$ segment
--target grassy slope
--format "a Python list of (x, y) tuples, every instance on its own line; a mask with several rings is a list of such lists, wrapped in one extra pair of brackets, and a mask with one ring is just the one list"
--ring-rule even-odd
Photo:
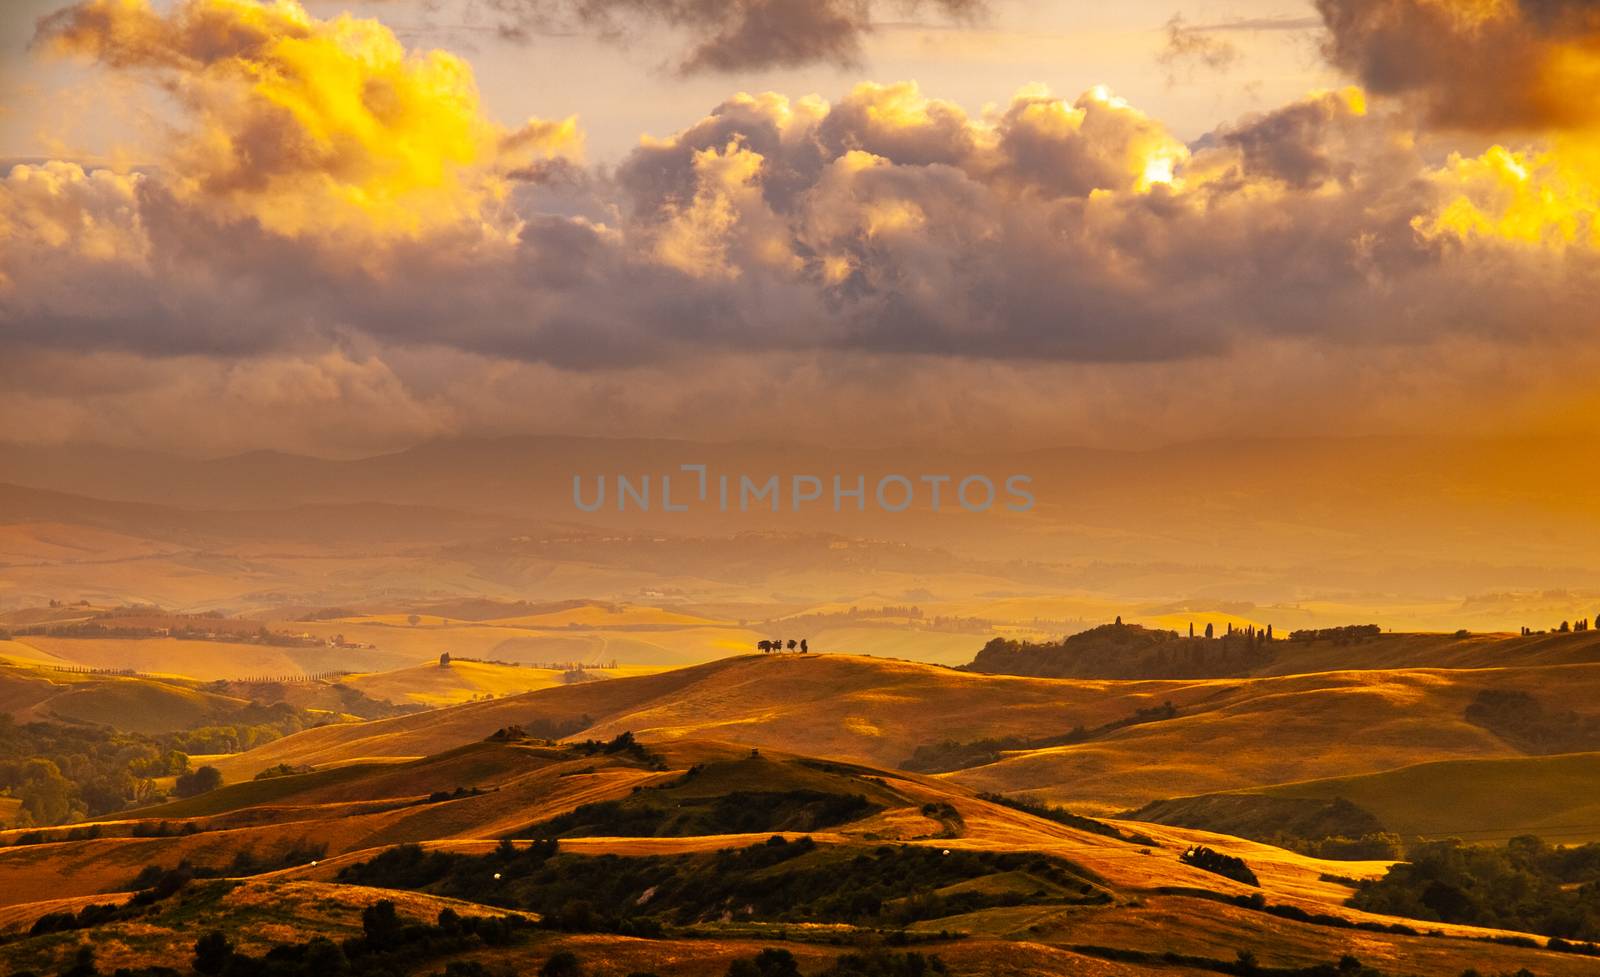
[(277, 762), (318, 763), (363, 756), (419, 756), (437, 748), (476, 740), (500, 725), (590, 717), (594, 725), (581, 735), (608, 737), (627, 729), (656, 740), (715, 739), (894, 766), (921, 743), (999, 735), (1045, 736), (1107, 723), (1169, 700), (1181, 710), (1178, 719), (1130, 727), (1081, 744), (1010, 755), (997, 763), (949, 775), (951, 779), (988, 791), (1028, 791), (1105, 811), (1131, 808), (1165, 797), (1371, 773), (1438, 759), (1483, 759), (1518, 755), (1499, 738), (1462, 718), (1467, 705), (1483, 689), (1566, 690), (1573, 709), (1600, 711), (1600, 665), (1473, 670), (1358, 671), (1240, 680), (1109, 682), (980, 676), (919, 664), (842, 656), (731, 659), (657, 675), (554, 689), (412, 717), (307, 731), (226, 761), (229, 776), (247, 775)]
[(942, 735), (964, 737), (1009, 732), (1058, 732), (1081, 720), (1093, 724), (1124, 717), (1136, 707), (1184, 692), (1180, 683), (1078, 683), (972, 675), (925, 665), (845, 656), (785, 656), (769, 658), (747, 656), (646, 676), (556, 688), (491, 702), (470, 703), (430, 714), (306, 731), (230, 761), (236, 768), (258, 769), (282, 761), (320, 763), (347, 756), (420, 756), (435, 748), (473, 741), (500, 726), (544, 720), (562, 721), (587, 716), (594, 722), (593, 735), (609, 737), (628, 728), (656, 739), (721, 739), (893, 765), (926, 738)]
[(1343, 797), (1374, 814), (1393, 832), (1431, 837), (1457, 836), (1470, 841), (1500, 841), (1518, 834), (1535, 834), (1554, 842), (1574, 843), (1600, 840), (1600, 752), (1554, 756), (1430, 762), (1369, 775), (1300, 782), (1263, 789), (1257, 793), (1280, 797), (1328, 799)]
[(383, 650), (282, 647), (235, 642), (186, 640), (167, 638), (130, 639), (27, 636), (21, 642), (72, 664), (98, 668), (131, 669), (142, 673), (177, 676), (203, 681), (265, 676), (276, 677), (344, 670), (386, 668), (415, 663), (416, 656), (401, 658)]
[[(413, 840), (481, 853), (502, 833), (585, 802), (626, 797), (634, 788), (672, 778), (610, 758), (566, 759), (544, 748), (480, 742), (498, 725), (591, 716), (596, 736), (634, 728), (666, 754), (671, 768), (745, 758), (753, 745), (770, 761), (788, 749), (890, 766), (919, 743), (1003, 734), (1046, 735), (1107, 722), (1170, 699), (1182, 710), (1178, 719), (1127, 728), (1090, 743), (1021, 755), (944, 779), (866, 770), (908, 803), (816, 837), (823, 844), (876, 845), (883, 840), (1000, 851), (1042, 851), (1068, 858), (1102, 877), (1121, 897), (1103, 910), (1029, 906), (987, 910), (924, 925), (972, 933), (979, 939), (939, 947), (946, 959), (981, 973), (1062, 972), (1121, 976), (1143, 971), (1070, 957), (1060, 946), (1083, 943), (1190, 952), (1225, 959), (1248, 946), (1269, 966), (1326, 962), (1346, 951), (1407, 974), (1453, 977), (1468, 965), (1493, 974), (1526, 966), (1543, 977), (1595, 973), (1595, 961), (1487, 944), (1313, 927), (1155, 890), (1175, 885), (1242, 894), (1245, 888), (1178, 863), (1177, 852), (1200, 841), (1243, 856), (1260, 877), (1269, 900), (1360, 919), (1339, 904), (1349, 891), (1324, 875), (1375, 875), (1382, 863), (1326, 863), (1263, 845), (1181, 828), (1138, 824), (1161, 844), (1151, 850), (1075, 830), (976, 799), (972, 789), (1036, 789), (1053, 797), (1131, 807), (1123, 796), (1240, 781), (1286, 796), (1347, 796), (1386, 820), (1472, 813), (1473, 825), (1543, 805), (1547, 824), (1600, 821), (1578, 794), (1600, 778), (1600, 755), (1527, 759), (1461, 715), (1482, 688), (1562, 692), (1564, 709), (1600, 710), (1600, 666), (1341, 672), (1260, 679), (1171, 682), (1091, 682), (979, 676), (921, 665), (841, 656), (732, 659), (667, 673), (559, 688), (388, 720), (315, 729), (221, 762), (235, 780), (279, 761), (346, 764), (324, 772), (238, 786), (138, 815), (155, 819), (196, 818), (202, 833), (169, 838), (111, 838), (0, 849), (0, 903), (114, 892), (147, 864), (223, 864), (243, 849), (263, 858), (306, 844), (327, 844), (329, 858), (248, 884), (212, 917), (249, 935), (350, 931), (353, 907), (382, 896), (374, 891), (325, 885), (340, 866), (384, 846)], [(596, 936), (543, 936), (511, 958), (533, 972), (556, 940), (621, 970), (659, 968), (669, 975), (723, 974), (729, 956), (754, 952), (760, 943), (701, 939), (681, 946)], [(166, 961), (199, 930), (190, 909), (182, 930), (128, 923), (96, 937), (104, 965)], [(700, 851), (757, 841), (749, 836), (583, 840), (571, 849), (589, 854)], [(0, 963), (51, 971), (77, 936), (0, 946)], [(933, 837), (941, 825), (919, 812), (930, 801), (955, 806), (964, 825), (960, 838)], [(697, 783), (705, 791), (761, 785), (764, 773)], [(485, 792), (435, 803), (416, 803), (427, 793), (467, 786)], [(835, 951), (796, 944), (811, 971)], [(405, 910), (424, 917), (438, 910), (426, 897), (406, 896)], [(418, 763), (360, 764), (358, 758), (431, 755)], [(1342, 779), (1261, 787), (1333, 769)], [(26, 923), (41, 910), (0, 911), (0, 923)], [(1408, 756), (1467, 758), (1405, 767)]]
[[(341, 682), (375, 698), (401, 703), (414, 703), (435, 707), (466, 702), (486, 694), (497, 697), (517, 694), (565, 685), (564, 671), (466, 661), (457, 659), (447, 668), (442, 668), (435, 662), (384, 672), (346, 676)], [(629, 666), (611, 670), (597, 670), (590, 673), (598, 679), (647, 674), (659, 670), (646, 666)]]
[(546, 612), (496, 619), (494, 623), (544, 628), (576, 626), (606, 627), (677, 626), (701, 626), (717, 623), (708, 619), (644, 605), (622, 605), (614, 606), (590, 603), (581, 606)]
[(139, 677), (63, 673), (46, 666), (36, 666), (15, 661), (0, 666), (0, 709), (19, 721), (60, 720), (110, 724), (120, 729), (154, 735), (199, 724), (208, 717), (233, 711), (244, 704), (240, 699), (201, 691), (186, 684)]
[[(226, 931), (239, 950), (259, 955), (278, 942), (323, 935), (337, 941), (361, 934), (361, 911), (381, 899), (391, 900), (402, 919), (432, 921), (446, 907), (466, 916), (501, 915), (503, 911), (453, 899), (412, 892), (304, 881), (282, 882), (255, 881), (226, 891), (214, 886), (153, 918), (119, 923), (96, 930), (97, 959), (103, 969), (174, 963), (188, 959), (195, 933), (218, 927)], [(528, 940), (494, 954), (492, 968), (535, 974), (557, 948), (571, 950), (601, 977), (656, 970), (668, 977), (724, 977), (732, 960), (751, 957), (775, 941), (739, 934), (672, 940), (642, 940), (599, 934), (560, 934), (533, 932)], [(1148, 971), (1136, 965), (1112, 963), (1037, 944), (1002, 944), (947, 941), (932, 948), (959, 974), (1040, 973), (1071, 974), (1083, 977), (1138, 977)], [(53, 972), (71, 957), (80, 935), (64, 934), (0, 948), (0, 960), (10, 969), (26, 967), (41, 973)], [(796, 941), (785, 944), (806, 973), (817, 973), (848, 947)], [(1162, 969), (1173, 977), (1197, 977), (1201, 972), (1182, 968)], [(0, 912), (0, 927), (32, 916)], [(437, 973), (439, 961), (421, 966), (417, 973)], [(94, 900), (72, 900), (60, 908), (72, 908)]]
[(1580, 633), (1533, 635), (1478, 634), (1460, 638), (1444, 634), (1384, 634), (1374, 639), (1344, 644), (1329, 640), (1276, 643), (1272, 646), (1280, 660), (1261, 674), (1278, 675), (1345, 669), (1428, 668), (1475, 668), (1600, 663), (1600, 630)]
[(0, 661), (25, 665), (40, 665), (50, 667), (74, 664), (67, 660), (43, 651), (17, 640), (0, 641)]
[(374, 644), (386, 654), (403, 657), (404, 664), (436, 658), (443, 650), (462, 657), (521, 662), (617, 662), (633, 665), (668, 666), (697, 663), (752, 649), (761, 636), (744, 628), (721, 625), (692, 626), (664, 623), (528, 627), (505, 622), (448, 622), (436, 617), (426, 617), (415, 627), (406, 623), (404, 614), (378, 617), (314, 622), (281, 622), (270, 626), (284, 630), (303, 631), (322, 637), (341, 634), (349, 641)]
[[(1260, 876), (1267, 900), (1360, 920), (1376, 919), (1338, 905), (1349, 892), (1324, 874), (1367, 875), (1382, 871), (1382, 863), (1328, 863), (1261, 845), (1184, 829), (1148, 826), (1160, 846), (1152, 849), (1082, 832), (980, 800), (944, 781), (869, 770), (821, 770), (765, 754), (758, 763), (739, 749), (684, 743), (665, 748), (670, 766), (713, 763), (694, 791), (803, 784), (846, 789), (853, 777), (880, 796), (904, 798), (899, 809), (814, 836), (821, 844), (875, 847), (887, 840), (946, 848), (1046, 852), (1082, 865), (1120, 895), (1105, 907), (1018, 906), (949, 917), (919, 927), (968, 933), (975, 938), (937, 947), (960, 974), (1057, 973), (1130, 975), (1148, 971), (1077, 959), (1064, 948), (1078, 943), (1160, 951), (1172, 949), (1229, 960), (1237, 949), (1252, 948), (1267, 965), (1303, 965), (1334, 960), (1344, 951), (1422, 977), (1455, 977), (1466, 965), (1497, 973), (1527, 966), (1543, 977), (1574, 977), (1594, 971), (1590, 960), (1455, 939), (1398, 936), (1304, 925), (1208, 901), (1156, 891), (1172, 885), (1230, 894), (1254, 891), (1181, 864), (1177, 853), (1197, 841), (1241, 854)], [(147, 864), (172, 864), (182, 856), (201, 864), (223, 864), (233, 852), (249, 848), (262, 857), (297, 842), (330, 843), (327, 860), (258, 877), (209, 908), (205, 898), (185, 899), (178, 928), (150, 920), (117, 925), (95, 936), (105, 964), (128, 965), (191, 944), (195, 933), (220, 923), (256, 950), (262, 941), (315, 933), (347, 934), (358, 918), (354, 911), (389, 892), (327, 885), (342, 866), (380, 846), (418, 839), (452, 850), (484, 854), (505, 819), (536, 817), (601, 797), (626, 797), (639, 779), (674, 776), (611, 768), (582, 772), (606, 760), (563, 761), (538, 748), (483, 743), (401, 769), (374, 769), (335, 783), (312, 775), (276, 800), (302, 802), (301, 808), (258, 825), (162, 839), (113, 838), (0, 850), (0, 891), (15, 901), (46, 891), (55, 899), (114, 891)], [(645, 965), (666, 974), (716, 976), (725, 971), (732, 950), (724, 952), (711, 924), (712, 938), (689, 943), (639, 942), (603, 936), (542, 935), (497, 960), (535, 970), (556, 940), (622, 973)], [(367, 800), (468, 770), (495, 780), (491, 793), (429, 806), (352, 814), (340, 801)], [(759, 842), (763, 836), (715, 836), (702, 838), (588, 839), (564, 843), (574, 854), (701, 852)], [(56, 952), (78, 942), (70, 937), (23, 941), (0, 948), (0, 963), (58, 966)], [(939, 823), (920, 814), (921, 805), (935, 800), (958, 809), (965, 827), (958, 838), (932, 837)], [(415, 893), (399, 896), (402, 914), (427, 919), (447, 904)], [(22, 925), (58, 903), (0, 911), (0, 923)], [(831, 949), (795, 941), (794, 948), (814, 971)], [(1485, 932), (1461, 927), (1439, 927), (1451, 935)], [(760, 942), (741, 942), (737, 951), (748, 956)]]

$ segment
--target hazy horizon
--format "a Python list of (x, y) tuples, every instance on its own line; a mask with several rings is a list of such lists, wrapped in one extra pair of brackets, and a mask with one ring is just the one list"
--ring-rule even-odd
[(1600, 927), (1600, 2), (1588, 0), (8, 0), (0, 25), (0, 975), (81, 977), (1176, 977), (1595, 977)]

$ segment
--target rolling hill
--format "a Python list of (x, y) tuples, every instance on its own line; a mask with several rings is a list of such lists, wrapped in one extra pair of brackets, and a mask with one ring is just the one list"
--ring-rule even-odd
[[(64, 967), (86, 935), (93, 938), (99, 965), (133, 967), (188, 959), (197, 934), (220, 928), (241, 952), (261, 954), (277, 944), (326, 935), (349, 941), (361, 935), (361, 911), (387, 898), (406, 920), (429, 924), (445, 909), (472, 916), (514, 912), (549, 923), (499, 945), (433, 943), (428, 960), (470, 959), (536, 970), (558, 950), (576, 953), (602, 974), (643, 965), (684, 977), (715, 977), (764, 946), (787, 945), (812, 973), (852, 948), (881, 945), (886, 926), (906, 931), (899, 944), (938, 954), (955, 975), (1054, 973), (1119, 975), (1216, 972), (1245, 950), (1267, 968), (1330, 965), (1354, 950), (1366, 966), (1422, 977), (1454, 977), (1468, 965), (1499, 973), (1525, 966), (1552, 977), (1593, 973), (1593, 960), (1543, 949), (1542, 941), (1502, 931), (1377, 916), (1344, 906), (1351, 879), (1381, 875), (1386, 863), (1328, 862), (1225, 836), (1163, 825), (1055, 821), (979, 797), (949, 781), (792, 754), (703, 741), (565, 746), (509, 734), (406, 763), (358, 763), (230, 786), (201, 797), (98, 822), (93, 837), (54, 831), (30, 840), (8, 832), (0, 857), (1, 965), (47, 971)], [(1244, 858), (1259, 884), (1236, 881), (1185, 863), (1184, 852), (1202, 843)], [(121, 907), (127, 891), (182, 863), (200, 876)], [(93, 922), (43, 929), (41, 916), (105, 905)], [(655, 920), (647, 930), (620, 935), (605, 919), (616, 913)], [(578, 908), (559, 893), (601, 885), (609, 895)], [(718, 888), (748, 893), (749, 907), (724, 909)], [(550, 855), (526, 839), (560, 835)], [(867, 886), (877, 894), (865, 901), (842, 898)]]
[(390, 671), (342, 676), (338, 684), (354, 688), (371, 697), (397, 703), (412, 703), (433, 707), (456, 704), (482, 698), (494, 698), (561, 686), (578, 681), (599, 681), (624, 676), (650, 674), (661, 669), (648, 666), (632, 666), (571, 672), (562, 670), (467, 660), (455, 657), (446, 668), (434, 662)]
[(171, 682), (141, 677), (106, 675), (85, 675), (58, 671), (51, 667), (12, 662), (0, 664), (0, 710), (19, 722), (51, 720), (79, 723), (102, 723), (132, 732), (156, 734), (199, 725), (209, 719), (224, 716), (246, 705), (246, 699), (200, 690), (193, 683)]
[[(1586, 789), (1600, 774), (1600, 754), (1529, 756), (1527, 752), (1600, 727), (1600, 664), (1529, 664), (1492, 668), (1393, 668), (1205, 679), (1055, 679), (983, 674), (910, 662), (838, 655), (735, 657), (673, 670), (561, 685), (381, 719), (313, 727), (215, 762), (227, 779), (217, 790), (62, 826), (0, 832), (0, 968), (60, 973), (90, 939), (102, 969), (188, 962), (198, 935), (216, 928), (242, 953), (296, 960), (293, 943), (324, 935), (359, 957), (375, 906), (387, 899), (407, 923), (391, 940), (418, 940), (402, 971), (428, 976), (448, 962), (537, 971), (560, 950), (578, 955), (597, 977), (648, 967), (667, 977), (725, 977), (731, 961), (782, 944), (814, 975), (856, 950), (934, 952), (956, 977), (1049, 973), (1104, 975), (1231, 973), (1243, 957), (1299, 977), (1359, 955), (1363, 977), (1457, 977), (1463, 970), (1565, 977), (1594, 973), (1594, 959), (1537, 935), (1361, 911), (1346, 902), (1391, 863), (1318, 859), (1244, 837), (1292, 807), (1344, 797), (1390, 830), (1508, 832), (1600, 820)], [(440, 701), (539, 670), (471, 662), (433, 664), (320, 685)], [(936, 775), (895, 768), (928, 746), (963, 761)], [(178, 680), (70, 675), (90, 689), (115, 678), (147, 695)], [(469, 939), (458, 918), (516, 915)], [(1244, 875), (1196, 855), (1201, 846), (1243, 861)], [(1109, 821), (1083, 816), (1188, 794)], [(21, 682), (4, 694), (24, 707), (40, 690)], [(441, 614), (439, 624), (364, 624), (422, 632), (459, 621)], [(251, 687), (228, 682), (205, 694), (231, 700)], [(1236, 819), (1202, 823), (1195, 811)]]
[(1348, 801), (1377, 819), (1379, 829), (1410, 837), (1437, 838), (1457, 837), (1472, 843), (1499, 842), (1528, 833), (1556, 843), (1571, 844), (1600, 841), (1600, 799), (1595, 789), (1600, 782), (1600, 752), (1556, 756), (1434, 761), (1371, 774), (1291, 783), (1251, 790), (1177, 798), (1153, 803), (1127, 815), (1133, 818), (1261, 837), (1273, 835), (1284, 826), (1273, 801)]
[[(1489, 690), (1545, 697), (1549, 688), (1567, 689), (1566, 704), (1586, 716), (1600, 714), (1600, 665), (1577, 665), (1482, 669), (1410, 669), (1332, 672), (1268, 678), (1146, 681), (1062, 680), (979, 675), (914, 663), (845, 656), (786, 656), (729, 659), (655, 675), (559, 688), (371, 723), (307, 730), (219, 763), (232, 780), (281, 762), (319, 764), (341, 756), (410, 757), (473, 741), (485, 730), (511, 725), (576, 728), (575, 736), (608, 738), (626, 730), (660, 741), (714, 738), (886, 766), (899, 765), (921, 746), (994, 737), (1015, 737), (1025, 742), (992, 761), (942, 774), (969, 787), (1004, 793), (1024, 791), (1102, 811), (1127, 809), (1174, 795), (1267, 786), (1305, 779), (1374, 773), (1433, 760), (1507, 758), (1524, 754), (1494, 730), (1469, 720), (1467, 711)], [(1067, 737), (1078, 727), (1102, 732), (1075, 742), (1030, 748), (1027, 740)], [(1174, 714), (1158, 721), (1135, 721), (1142, 711), (1171, 703)]]

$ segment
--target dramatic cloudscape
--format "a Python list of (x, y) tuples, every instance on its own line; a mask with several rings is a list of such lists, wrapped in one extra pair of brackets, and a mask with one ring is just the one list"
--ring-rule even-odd
[[(1600, 261), (1600, 123), (1591, 94), (1600, 78), (1600, 14), (1578, 0), (1346, 0), (1250, 5), (1248, 17), (1137, 4), (1114, 20), (1084, 4), (747, 0), (474, 0), (454, 5), (379, 2), (356, 9), (286, 0), (89, 0), (34, 6), (38, 21), (7, 43), (0, 221), (0, 438), (42, 442), (82, 440), (207, 452), (266, 447), (349, 455), (450, 435), (555, 432), (712, 438), (789, 435), (827, 442), (1156, 444), (1198, 437), (1276, 434), (1588, 432)], [(1084, 80), (1072, 57), (1075, 31), (1129, 45), (1114, 76)], [(644, 132), (620, 138), (614, 120), (635, 118), (654, 111)], [(975, 104), (965, 95), (1010, 73), (1004, 91)], [(1037, 52), (1058, 42), (1059, 65)]]

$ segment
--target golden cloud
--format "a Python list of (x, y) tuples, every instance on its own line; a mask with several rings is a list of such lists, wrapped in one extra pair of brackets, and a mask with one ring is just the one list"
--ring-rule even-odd
[(1600, 146), (1587, 139), (1555, 139), (1549, 149), (1513, 151), (1497, 145), (1476, 158), (1454, 154), (1432, 177), (1450, 192), (1449, 200), (1434, 212), (1417, 218), (1414, 224), (1420, 234), (1431, 240), (1449, 239), (1469, 244), (1498, 241), (1559, 251), (1571, 246), (1600, 249), (1600, 186), (1595, 179), (1600, 168)]
[[(1537, 145), (1445, 159), (1391, 99), (1369, 105), (1361, 88), (1321, 93), (1223, 127), (1191, 144), (1104, 87), (1067, 99), (1030, 85), (1004, 104), (974, 114), (909, 82), (859, 85), (836, 101), (741, 93), (671, 136), (647, 139), (616, 169), (534, 165), (579, 151), (572, 122), (503, 127), (485, 114), (467, 64), (448, 53), (407, 51), (381, 23), (347, 17), (321, 21), (290, 0), (183, 0), (158, 12), (148, 0), (84, 0), (43, 22), (40, 45), (163, 84), (183, 114), (156, 167), (128, 174), (61, 163), (19, 166), (0, 179), (0, 314), (15, 345), (125, 349), (159, 357), (213, 355), (252, 359), (355, 342), (385, 351), (423, 349), (596, 373), (715, 354), (857, 353), (925, 359), (1148, 363), (1207, 357), (1290, 336), (1352, 346), (1428, 341), (1453, 330), (1503, 340), (1530, 319), (1567, 323), (1579, 282), (1600, 281), (1593, 156), (1579, 131)], [(559, 170), (564, 178), (526, 186), (524, 174)]]
[(218, 204), (227, 216), (252, 218), (277, 235), (355, 240), (411, 238), (448, 226), (483, 222), (506, 196), (506, 174), (536, 158), (578, 154), (582, 141), (575, 122), (532, 121), (508, 130), (484, 115), (470, 65), (446, 51), (410, 52), (380, 22), (345, 16), (319, 21), (293, 0), (182, 0), (167, 13), (159, 13), (145, 0), (85, 0), (42, 21), (37, 43), (56, 54), (89, 58), (115, 71), (153, 73), (186, 111), (184, 127), (162, 154), (166, 184), (178, 195)]

